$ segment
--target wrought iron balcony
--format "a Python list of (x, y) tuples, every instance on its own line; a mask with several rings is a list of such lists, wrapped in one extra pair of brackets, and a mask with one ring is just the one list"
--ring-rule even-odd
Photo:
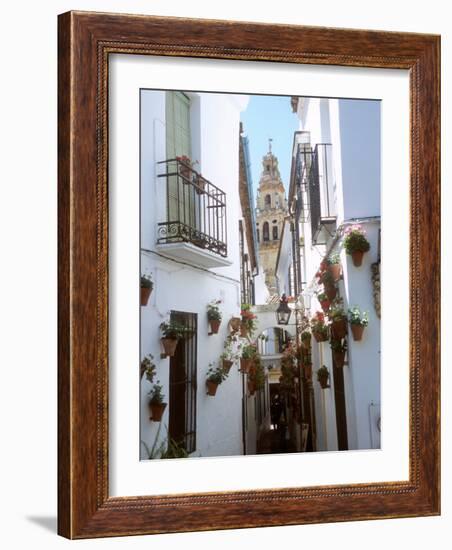
[[(157, 238), (157, 245), (169, 245), (179, 243), (186, 243), (206, 252), (201, 257), (207, 258), (206, 254), (212, 253), (223, 258), (227, 258), (226, 194), (191, 167), (189, 163), (177, 158), (159, 162), (164, 171), (157, 176), (164, 182), (166, 198), (166, 220), (158, 223)], [(216, 265), (227, 265), (224, 261), (210, 262), (206, 259), (207, 263), (199, 262), (210, 267)]]

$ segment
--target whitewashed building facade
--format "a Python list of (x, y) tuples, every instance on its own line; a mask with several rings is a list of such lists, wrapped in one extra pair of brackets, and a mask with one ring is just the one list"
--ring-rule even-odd
[[(210, 364), (218, 365), (229, 332), (228, 320), (239, 315), (245, 283), (249, 296), (259, 271), (253, 253), (254, 240), (253, 229), (254, 219), (249, 219), (253, 198), (246, 212), (246, 197), (239, 194), (241, 137), (240, 126), (240, 113), (247, 105), (248, 97), (226, 94), (141, 90), (141, 273), (152, 277), (153, 289), (148, 305), (141, 307), (141, 358), (152, 355), (156, 368), (156, 378), (163, 387), (164, 400), (167, 404), (161, 423), (149, 420), (148, 394), (152, 386), (144, 376), (141, 380), (141, 459), (149, 459), (149, 449), (157, 449), (171, 437), (191, 456), (217, 456), (245, 454), (257, 432), (256, 419), (248, 411), (252, 409), (244, 380), (237, 363), (231, 368), (228, 378), (219, 386), (215, 397), (206, 395), (206, 374)], [(160, 339), (160, 324), (171, 319), (185, 325), (190, 331), (179, 342), (174, 357), (164, 357)], [(218, 299), (223, 318), (218, 334), (211, 334), (207, 317), (207, 303)], [(181, 176), (180, 158), (188, 158), (194, 165), (187, 178)], [(244, 255), (247, 259), (248, 273), (243, 281)]]
[[(330, 342), (318, 343), (312, 338), (313, 383), (306, 393), (310, 395), (311, 407), (304, 403), (312, 430), (312, 450), (343, 450), (380, 448), (380, 322), (379, 299), (380, 245), (380, 103), (376, 101), (312, 98), (292, 98), (292, 106), (300, 121), (299, 130), (294, 136), (289, 202), (290, 215), (286, 220), (282, 237), (276, 272), (279, 293), (296, 296), (303, 294), (307, 315), (323, 310), (316, 297), (320, 286), (316, 277), (322, 259), (333, 253), (339, 253), (343, 275), (337, 285), (338, 295), (342, 298), (345, 311), (350, 307), (357, 306), (369, 314), (369, 322), (362, 341), (353, 341), (348, 326), (346, 362), (343, 368), (334, 367)], [(355, 267), (350, 257), (342, 247), (343, 233), (348, 225), (360, 223), (366, 232), (370, 247), (360, 267)], [(330, 373), (330, 388), (322, 389), (316, 379), (316, 372), (324, 364)]]

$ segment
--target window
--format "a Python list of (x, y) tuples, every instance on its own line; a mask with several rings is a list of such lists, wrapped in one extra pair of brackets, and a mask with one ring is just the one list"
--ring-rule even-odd
[[(185, 156), (191, 159), (191, 140), (190, 117), (190, 98), (182, 92), (166, 92), (166, 153), (167, 159), (174, 159), (177, 157)], [(168, 221), (183, 221), (189, 225), (194, 227), (195, 209), (195, 198), (191, 186), (187, 185), (182, 186), (178, 185), (177, 177), (170, 177), (168, 183)]]
[(178, 341), (174, 356), (170, 358), (169, 370), (170, 374), (169, 405), (169, 417), (168, 436), (180, 445), (190, 454), (196, 450), (196, 398), (197, 376), (197, 314), (171, 311), (171, 322), (176, 322), (185, 326), (187, 330), (186, 335)]
[(266, 207), (270, 208), (271, 206), (271, 195), (269, 194), (268, 193), (265, 197), (265, 207)]
[(270, 240), (269, 235), (269, 226), (268, 222), (264, 222), (263, 227), (263, 242), (268, 241)]
[(278, 238), (278, 228), (277, 226), (273, 226), (272, 231), (272, 236), (273, 240), (277, 240)]

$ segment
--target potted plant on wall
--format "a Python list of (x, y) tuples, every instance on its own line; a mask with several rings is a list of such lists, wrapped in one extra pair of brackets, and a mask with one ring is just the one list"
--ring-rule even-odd
[(325, 323), (325, 316), (323, 312), (316, 312), (314, 316), (312, 317), (311, 322), (311, 327), (312, 333), (317, 342), (323, 342), (328, 340), (328, 329)]
[(210, 362), (209, 367), (207, 374), (207, 378), (206, 382), (207, 390), (207, 395), (211, 396), (215, 396), (218, 386), (227, 378), (227, 374), (221, 366), (216, 367)]
[(347, 348), (347, 344), (346, 340), (342, 340), (332, 339), (330, 343), (332, 351), (333, 356), (334, 364), (337, 368), (343, 368), (345, 360), (345, 355)]
[(328, 271), (323, 272), (322, 281), (324, 288), (324, 293), (330, 301), (334, 300), (337, 294), (337, 289), (335, 283), (335, 281), (333, 275)]
[(156, 366), (153, 361), (154, 358), (152, 354), (149, 354), (143, 358), (140, 364), (140, 379), (146, 374), (146, 379), (152, 384), (156, 373)]
[(219, 329), (221, 324), (222, 314), (219, 308), (219, 304), (221, 303), (221, 300), (215, 300), (210, 302), (207, 306), (207, 315), (211, 330), (210, 334), (218, 334)]
[(322, 308), (322, 310), (326, 313), (328, 310), (331, 304), (331, 302), (325, 292), (320, 292), (317, 294), (317, 298)]
[[(226, 339), (224, 343), (224, 350), (220, 357), (222, 362), (222, 366), (226, 373), (229, 373), (234, 361), (238, 359), (241, 347), (240, 343), (237, 343), (238, 338), (233, 335), (229, 335)], [(238, 344), (234, 347), (233, 345)]]
[(257, 352), (256, 347), (252, 344), (247, 344), (242, 347), (240, 362), (240, 371), (243, 373), (249, 373), (251, 367), (254, 361)]
[(327, 264), (327, 269), (330, 274), (335, 282), (339, 281), (341, 274), (341, 270), (340, 255), (337, 253), (331, 253), (326, 260)]
[(173, 357), (179, 340), (186, 331), (185, 327), (181, 324), (170, 321), (169, 323), (165, 322), (161, 323), (160, 328), (162, 332), (162, 336), (161, 340), (164, 350), (165, 355)]
[(328, 315), (331, 321), (331, 332), (332, 338), (337, 339), (341, 339), (345, 337), (347, 333), (347, 316), (343, 308), (343, 303), (342, 299), (338, 299), (334, 304), (332, 304), (329, 310)]
[(141, 275), (140, 290), (140, 302), (141, 306), (145, 306), (148, 304), (149, 298), (153, 289), (153, 283), (151, 275)]
[(344, 236), (343, 245), (346, 251), (346, 253), (352, 256), (353, 263), (356, 268), (362, 265), (363, 256), (370, 248), (370, 244), (366, 237), (366, 233), (360, 224), (355, 224), (346, 227), (344, 231)]
[(241, 318), (239, 317), (232, 317), (229, 322), (229, 326), (231, 331), (234, 332), (234, 333), (239, 331), (241, 326)]
[(355, 306), (349, 309), (348, 312), (350, 325), (354, 341), (361, 341), (363, 335), (364, 329), (368, 324), (368, 313), (360, 310), (359, 306)]
[(256, 326), (256, 314), (252, 313), (250, 304), (242, 304), (241, 309), (241, 325), (240, 329), (242, 337), (252, 336), (255, 330)]
[(151, 412), (150, 421), (160, 422), (162, 418), (165, 409), (167, 405), (164, 401), (164, 395), (162, 391), (162, 386), (158, 380), (157, 381), (149, 393), (150, 398), (149, 401), (149, 407)]
[(329, 381), (330, 374), (326, 366), (324, 365), (318, 369), (317, 372), (317, 379), (322, 389), (325, 389), (330, 388)]

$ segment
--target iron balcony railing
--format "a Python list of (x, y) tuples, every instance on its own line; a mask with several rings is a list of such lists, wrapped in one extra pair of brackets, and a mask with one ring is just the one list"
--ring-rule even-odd
[(188, 164), (182, 160), (176, 158), (159, 162), (164, 168), (164, 172), (157, 176), (163, 180), (166, 187), (166, 220), (158, 224), (158, 235), (157, 244), (167, 244), (181, 242), (191, 243), (199, 248), (208, 250), (223, 257), (227, 256), (226, 194), (196, 171)]

